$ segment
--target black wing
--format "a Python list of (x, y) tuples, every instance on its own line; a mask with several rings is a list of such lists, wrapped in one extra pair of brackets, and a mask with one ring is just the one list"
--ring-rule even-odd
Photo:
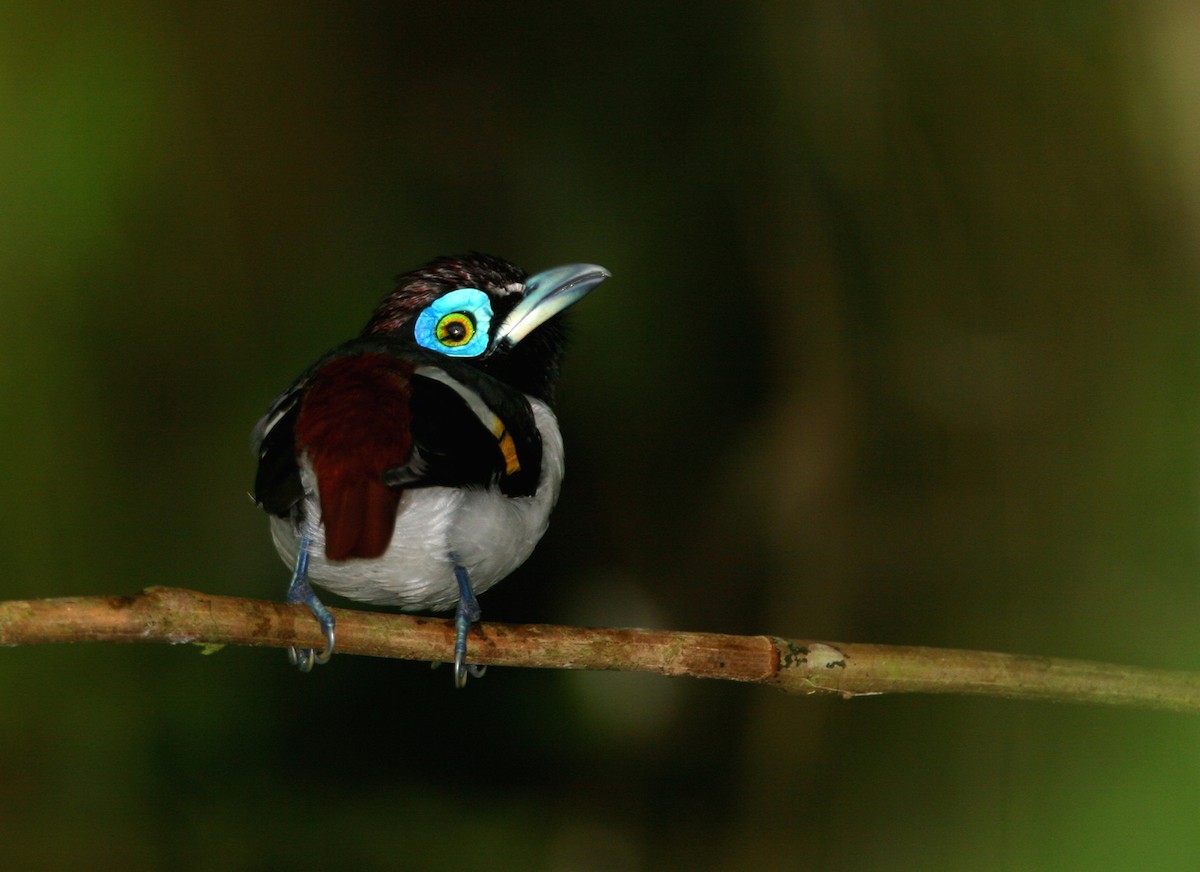
[(411, 409), (414, 452), (408, 464), (385, 472), (384, 482), (394, 487), (450, 486), (489, 486), (496, 483), (507, 496), (527, 496), (535, 494), (541, 475), (542, 444), (530, 404), (526, 396), (467, 364), (439, 356), (413, 356), (416, 367), (412, 381)]
[(256, 504), (271, 514), (286, 518), (294, 506), (304, 497), (295, 453), (294, 427), (307, 378), (302, 378), (277, 398), (256, 425), (252, 435), (252, 447), (258, 458), (253, 494)]

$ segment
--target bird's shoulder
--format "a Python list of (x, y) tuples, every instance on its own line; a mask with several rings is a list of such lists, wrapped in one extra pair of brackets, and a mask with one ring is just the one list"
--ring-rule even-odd
[(396, 489), (435, 486), (489, 486), (496, 483), (509, 496), (531, 495), (536, 489), (541, 469), (541, 439), (528, 397), (472, 364), (381, 337), (361, 337), (337, 347), (318, 360), (277, 397), (254, 429), (253, 442), (258, 461), (254, 498), (266, 511), (283, 516), (304, 496), (297, 459), (306, 453), (319, 478), (370, 477)]

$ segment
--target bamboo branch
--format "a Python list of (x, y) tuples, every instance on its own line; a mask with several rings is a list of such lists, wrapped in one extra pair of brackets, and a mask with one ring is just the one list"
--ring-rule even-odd
[[(888, 693), (944, 693), (1092, 703), (1183, 712), (1200, 712), (1200, 675), (1094, 662), (949, 649), (789, 640), (775, 637), (684, 632), (482, 623), (471, 630), (470, 660), (479, 664), (548, 668), (640, 671), (767, 684), (793, 694), (833, 693), (844, 697)], [(0, 645), (109, 641), (284, 647), (323, 647), (321, 632), (306, 607), (275, 602), (216, 596), (175, 588), (153, 587), (133, 596), (78, 597), (0, 602)], [(438, 618), (335, 609), (338, 653), (445, 662), (453, 646), (453, 622)]]

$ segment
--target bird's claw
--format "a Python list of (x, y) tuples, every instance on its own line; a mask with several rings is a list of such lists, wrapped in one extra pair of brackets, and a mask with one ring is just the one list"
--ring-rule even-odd
[(465, 649), (462, 653), (456, 651), (454, 663), (454, 683), (456, 688), (461, 688), (465, 687), (468, 677), (480, 678), (486, 673), (486, 665), (474, 664), (467, 664), (465, 661)]
[(477, 664), (467, 664), (459, 663), (456, 658), (455, 669), (455, 687), (460, 689), (466, 686), (468, 676), (476, 678), (482, 677), (486, 671), (486, 666)]
[(325, 648), (319, 653), (313, 648), (288, 647), (288, 658), (291, 665), (295, 666), (303, 673), (311, 672), (314, 665), (324, 665), (330, 661), (335, 647), (335, 627), (331, 620), (327, 625), (320, 615), (316, 615), (321, 622), (326, 641)]
[(468, 676), (477, 678), (482, 677), (486, 670), (486, 666), (466, 663), (467, 647), (467, 638), (471, 625), (480, 618), (481, 613), (477, 603), (473, 598), (467, 602), (461, 601), (455, 618), (456, 635), (454, 649), (454, 682), (456, 689), (465, 687)]

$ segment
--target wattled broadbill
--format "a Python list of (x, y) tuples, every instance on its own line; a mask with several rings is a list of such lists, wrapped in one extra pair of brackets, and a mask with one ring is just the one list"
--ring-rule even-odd
[(476, 597), (523, 563), (544, 533), (563, 477), (563, 444), (552, 406), (564, 340), (562, 313), (610, 274), (589, 263), (561, 266), (532, 276), (500, 258), (476, 254), (441, 258), (399, 277), (396, 289), (380, 303), (360, 335), (325, 354), (274, 401), (254, 429), (253, 443), (258, 463), (253, 497), (268, 514), (275, 547), (293, 571), (287, 601), (309, 605), (327, 640), (323, 651), (291, 649), (290, 658), (304, 670), (328, 661), (335, 644), (335, 620), (313, 592), (310, 582), (354, 600), (396, 606), (406, 611), (456, 609), (455, 684), (478, 672), (466, 662), (467, 632), (480, 613)]

